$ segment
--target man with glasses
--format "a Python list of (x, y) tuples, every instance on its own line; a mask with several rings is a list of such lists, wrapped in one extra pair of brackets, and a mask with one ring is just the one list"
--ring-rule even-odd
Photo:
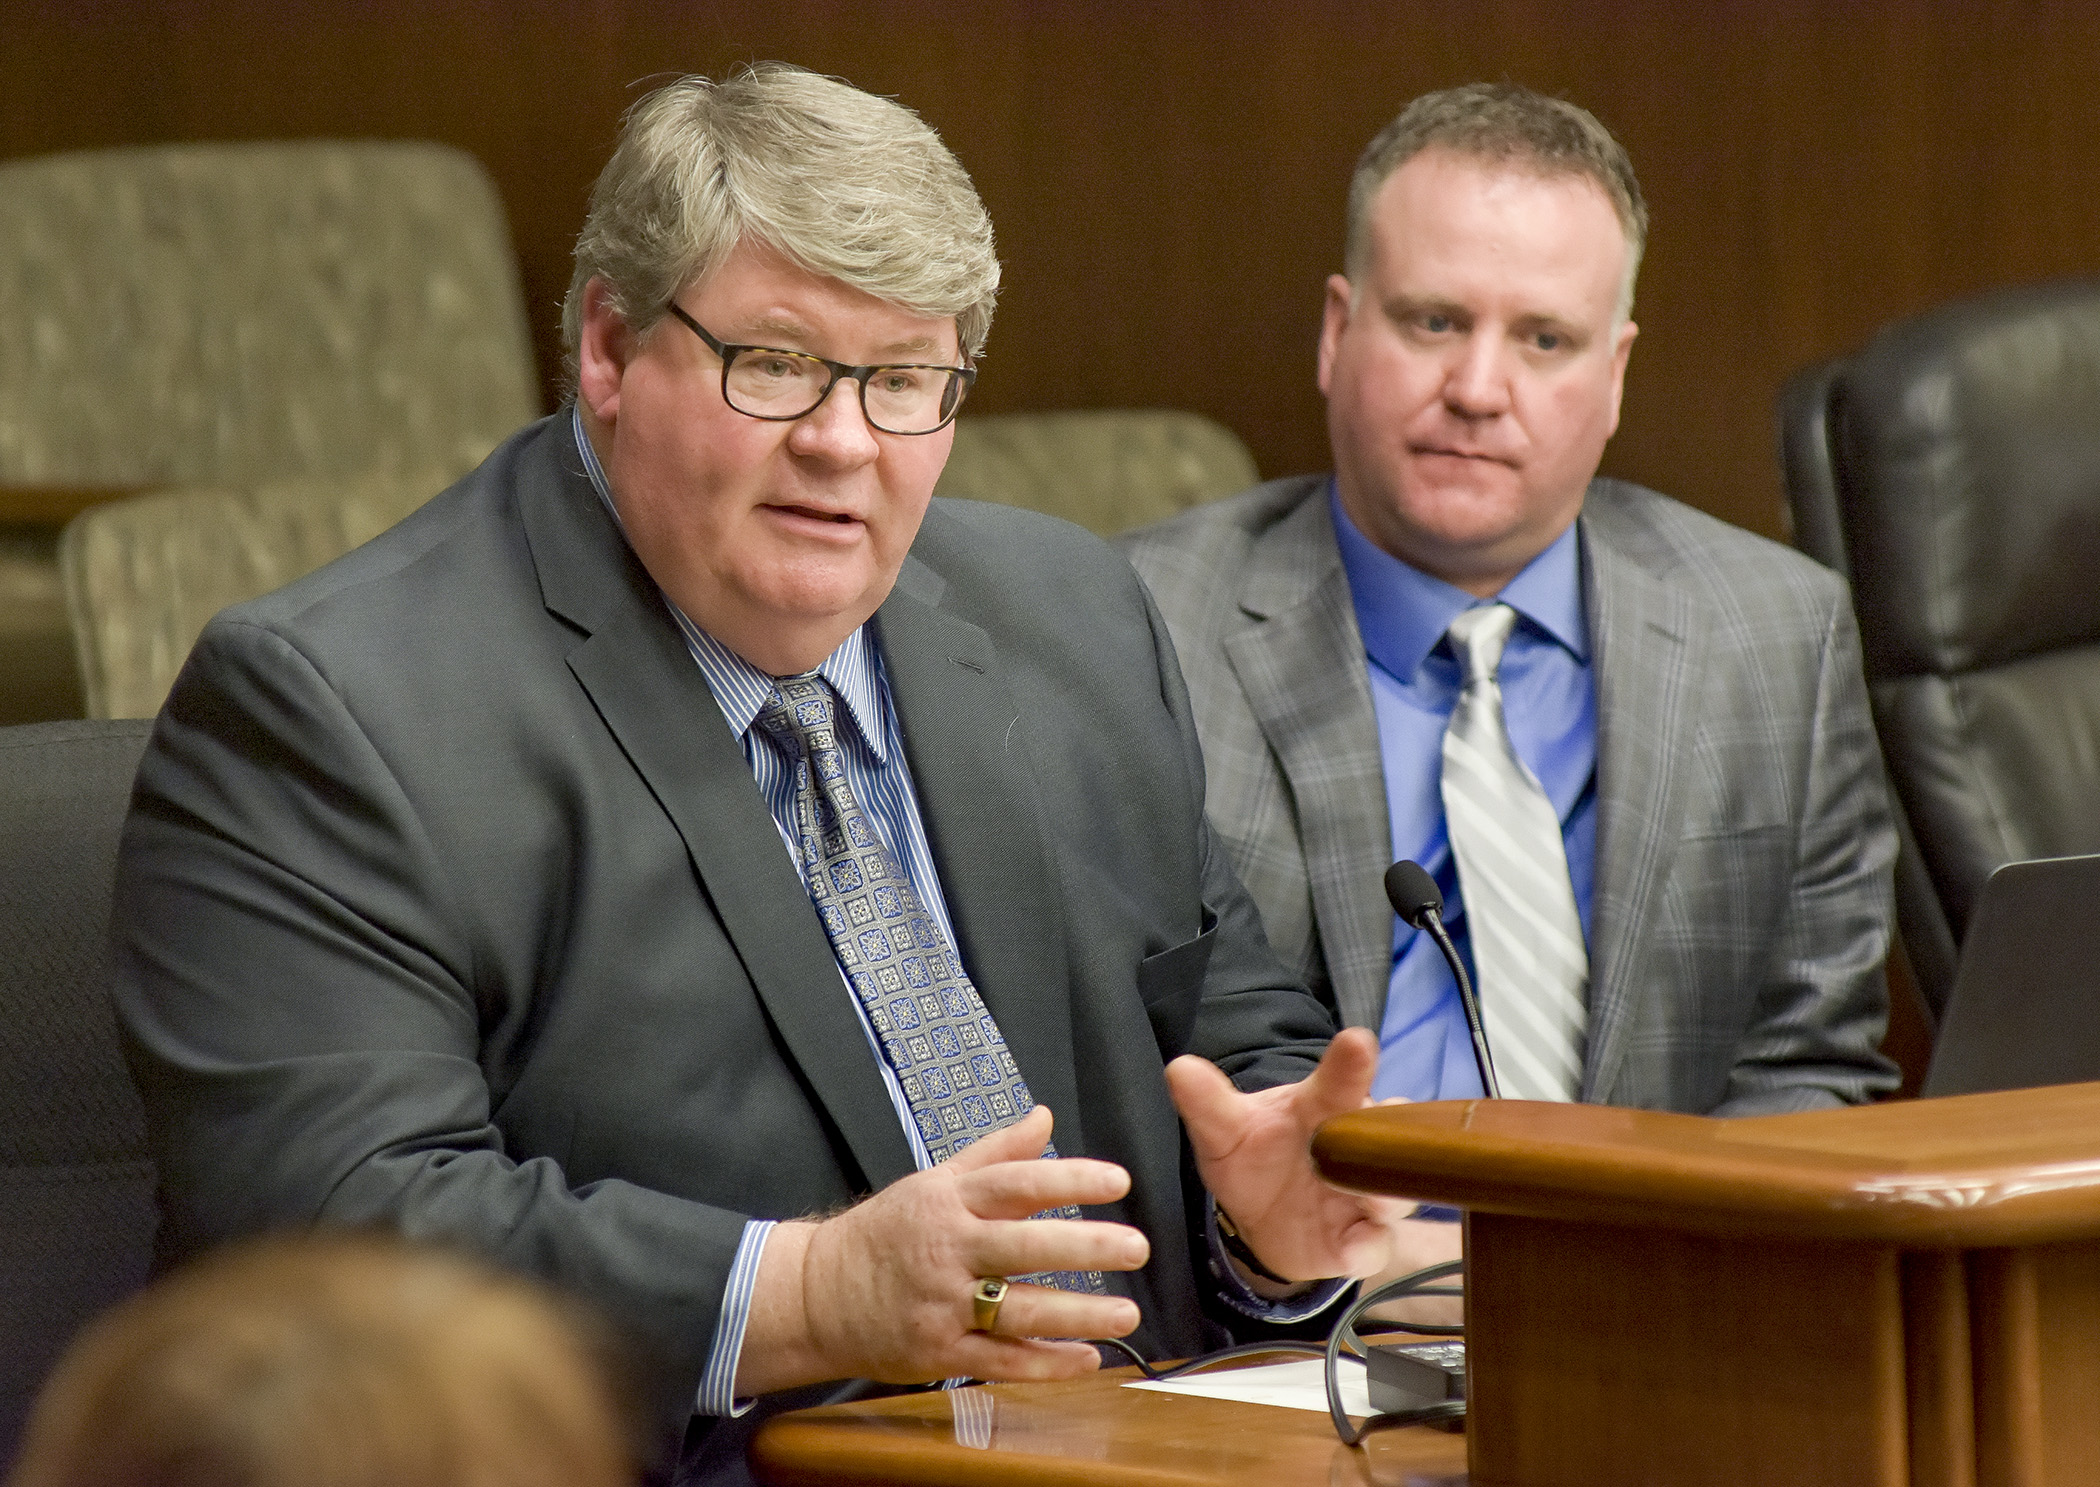
[(1061, 1377), (1097, 1364), (1087, 1337), (1126, 1335), (1154, 1357), (1201, 1351), (1226, 1317), (1256, 1325), (1301, 1319), (1390, 1258), (1393, 1207), (1324, 1189), (1305, 1156), (1314, 1124), (1363, 1100), (1376, 1050), (1363, 1033), (1344, 1035), (1268, 954), (1255, 913), (1203, 821), (1201, 761), (1171, 649), (1134, 573), (1106, 547), (1065, 524), (996, 506), (930, 502), (998, 284), (989, 223), (960, 165), (908, 110), (796, 69), (765, 65), (720, 84), (687, 78), (638, 103), (594, 195), (563, 320), (576, 398), (373, 544), (207, 628), (155, 728), (124, 840), (118, 893), (119, 991), (162, 1163), (167, 1254), (288, 1223), (378, 1224), (461, 1241), (590, 1297), (642, 1341), (651, 1399), (691, 1478), (738, 1475), (754, 1411), (825, 1397), (827, 1381)]
[(1647, 213), (1626, 152), (1588, 112), (1516, 86), (1475, 85), (1420, 97), (1365, 148), (1350, 189), (1345, 269), (1327, 282), (1316, 372), (1328, 409), (1335, 473), (1275, 481), (1126, 539), (1174, 634), (1206, 754), (1210, 812), (1280, 951), (1350, 1023), (1380, 1032), (1379, 1096), (1456, 1099), (1481, 1093), (1466, 1016), (1438, 948), (1387, 906), (1380, 875), (1394, 858), (1416, 859), (1437, 879), (1461, 954), (1472, 961), (1503, 1093), (1734, 1116), (1861, 1101), (1896, 1082), (1881, 1055), (1894, 836), (1843, 583), (1804, 557), (1596, 470), (1618, 418)]
[(822, 404), (839, 377), (856, 381), (867, 421), (880, 432), (913, 435), (936, 433), (952, 420), (977, 373), (973, 367), (932, 365), (851, 366), (796, 351), (753, 345), (731, 345), (720, 342), (674, 301), (667, 309), (706, 343), (722, 366), (722, 394), (729, 406), (750, 416), (772, 421), (791, 421), (807, 416)]

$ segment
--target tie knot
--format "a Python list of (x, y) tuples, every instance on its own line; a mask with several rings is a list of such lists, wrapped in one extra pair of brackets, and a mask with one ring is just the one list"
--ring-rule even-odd
[(1497, 603), (1468, 609), (1452, 620), (1447, 632), (1459, 651), (1465, 667), (1465, 683), (1469, 685), (1494, 679), (1517, 617), (1515, 611), (1506, 604)]
[(757, 715), (755, 723), (787, 749), (812, 757), (834, 747), (834, 725), (837, 697), (827, 681), (815, 671), (794, 676), (777, 678), (773, 694)]

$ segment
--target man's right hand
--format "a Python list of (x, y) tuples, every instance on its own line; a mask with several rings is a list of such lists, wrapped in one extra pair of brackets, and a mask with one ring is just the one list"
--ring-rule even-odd
[(1045, 1208), (1113, 1202), (1129, 1191), (1128, 1173), (1116, 1164), (1081, 1158), (1040, 1160), (1053, 1128), (1049, 1109), (1039, 1106), (1026, 1118), (826, 1220), (781, 1223), (770, 1233), (761, 1259), (734, 1388), (740, 1397), (837, 1378), (864, 1377), (892, 1383), (926, 1382), (956, 1376), (1009, 1380), (1065, 1379), (1098, 1367), (1099, 1353), (1087, 1342), (1046, 1340), (1125, 1336), (1138, 1325), (1139, 1308), (1128, 1299), (1015, 1284), (999, 1309), (996, 1334), (972, 1331), (972, 1293), (979, 1278), (1056, 1270), (1128, 1271), (1144, 1265), (1150, 1245), (1139, 1229), (1111, 1222), (1030, 1219)]

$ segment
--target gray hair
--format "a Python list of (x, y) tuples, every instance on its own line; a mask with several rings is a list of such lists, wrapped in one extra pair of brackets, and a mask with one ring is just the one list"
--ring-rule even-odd
[(752, 64), (722, 82), (689, 75), (648, 94), (628, 111), (617, 148), (594, 187), (561, 320), (565, 362), (573, 390), (582, 329), (584, 288), (594, 275), (604, 281), (612, 307), (638, 335), (652, 329), (678, 291), (704, 278), (742, 241), (761, 243), (812, 274), (832, 278), (917, 315), (955, 318), (963, 352), (975, 359), (988, 336), (1000, 275), (990, 220), (966, 172), (933, 130), (905, 106), (786, 63)]
[(1345, 269), (1351, 281), (1359, 280), (1371, 252), (1369, 218), (1373, 201), (1387, 178), (1422, 150), (1435, 147), (1548, 176), (1581, 176), (1594, 182), (1611, 201), (1627, 242), (1628, 255), (1616, 313), (1623, 319), (1631, 310), (1635, 277), (1645, 248), (1648, 226), (1647, 209), (1627, 151), (1593, 115), (1577, 105), (1517, 85), (1475, 83), (1419, 96), (1374, 138), (1360, 156), (1352, 178), (1348, 206)]

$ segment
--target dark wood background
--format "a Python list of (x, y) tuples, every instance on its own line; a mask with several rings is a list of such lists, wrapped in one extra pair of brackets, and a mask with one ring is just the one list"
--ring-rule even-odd
[(1707, 4), (1296, 0), (1143, 3), (608, 0), (205, 0), (167, 5), (0, 0), (0, 158), (122, 143), (292, 136), (429, 137), (462, 146), (484, 161), (506, 197), (551, 398), (556, 364), (553, 329), (571, 240), (623, 109), (653, 77), (779, 56), (900, 97), (937, 125), (975, 177), (998, 226), (1007, 282), (976, 409), (1162, 404), (1203, 410), (1239, 431), (1268, 475), (1325, 467), (1325, 434), (1311, 362), (1322, 279), (1338, 265), (1346, 174), (1360, 145), (1415, 92), (1474, 78), (1510, 78), (1584, 102), (1628, 143), (1655, 219), (1624, 422), (1606, 466), (1766, 533), (1781, 530), (1770, 412), (1775, 391), (1794, 368), (1856, 345), (1888, 320), (1987, 286), (2100, 270), (2100, 9), (2087, 0), (1711, 1)]

